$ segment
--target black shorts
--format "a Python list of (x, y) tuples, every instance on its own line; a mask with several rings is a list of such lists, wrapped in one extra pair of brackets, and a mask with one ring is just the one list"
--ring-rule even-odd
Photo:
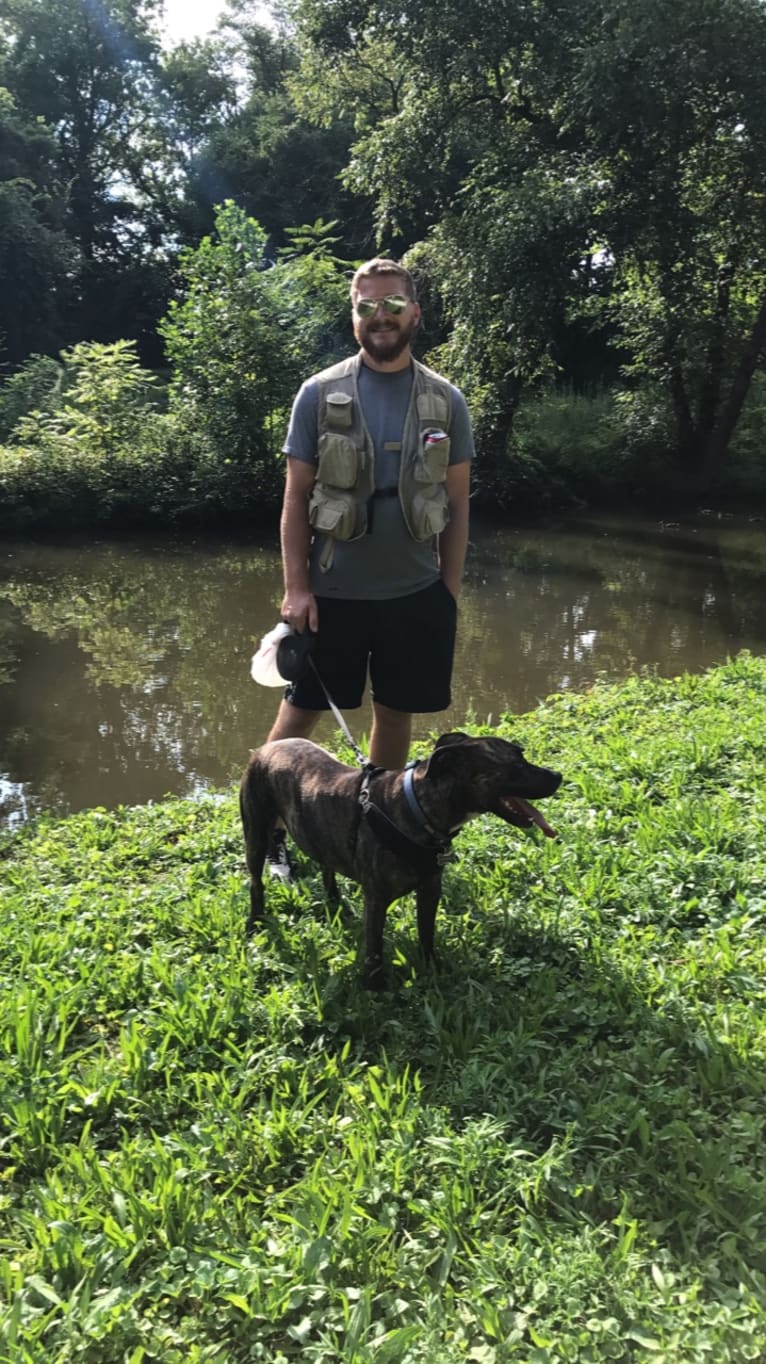
[[(361, 705), (368, 669), (373, 699), (392, 709), (413, 713), (444, 711), (450, 704), (457, 611), (457, 603), (440, 578), (432, 585), (411, 595), (378, 602), (317, 597), (319, 626), (314, 656), (315, 665), (334, 703), (341, 709), (354, 709)], [(294, 705), (309, 710), (327, 710), (328, 702), (310, 667), (301, 679), (286, 689), (285, 698)]]

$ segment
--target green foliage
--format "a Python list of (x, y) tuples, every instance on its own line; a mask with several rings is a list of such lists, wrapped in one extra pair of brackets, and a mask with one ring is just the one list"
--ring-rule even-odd
[[(163, 330), (173, 367), (166, 414), (158, 410), (155, 376), (140, 367), (134, 342), (81, 343), (62, 353), (60, 374), (53, 361), (38, 360), (0, 389), (0, 417), (5, 413), (8, 448), (0, 450), (0, 525), (7, 528), (49, 524), (93, 524), (160, 517), (216, 523), (225, 518), (256, 519), (276, 507), (283, 483), (279, 458), (292, 399), (302, 380), (342, 349), (348, 309), (345, 263), (334, 256), (333, 224), (318, 222), (288, 231), (291, 242), (274, 264), (264, 258), (265, 237), (258, 224), (229, 203), (218, 212), (218, 240), (208, 239), (184, 256), (185, 297), (173, 304)], [(53, 369), (60, 376), (56, 386), (47, 382)]]
[(503, 725), (538, 759), (560, 764), (567, 782), (549, 813), (560, 833), (554, 844), (518, 834), (487, 816), (460, 835), (461, 860), (447, 871), (439, 976), (422, 975), (414, 948), (414, 917), (405, 905), (390, 915), (395, 987), (377, 1000), (359, 991), (354, 919), (328, 913), (314, 868), (292, 889), (269, 887), (269, 918), (247, 951), (241, 938), (246, 896), (234, 794), (42, 821), (1, 845), (0, 1114), (4, 1163), (0, 1212), (3, 1352), (17, 1360), (282, 1361), (444, 1364), (745, 1363), (766, 1353), (766, 1206), (761, 1169), (766, 1127), (764, 996), (764, 661), (743, 656), (702, 678), (642, 679), (556, 699)]
[[(318, 214), (340, 221), (345, 252), (363, 250), (369, 235), (369, 208), (366, 195), (360, 200), (343, 188), (339, 175), (347, 160), (351, 135), (349, 118), (334, 118), (322, 127), (304, 117), (290, 82), (298, 62), (294, 36), (283, 27), (266, 27), (253, 21), (247, 7), (235, 6), (226, 14), (222, 32), (215, 42), (184, 47), (164, 59), (164, 75), (179, 98), (179, 123), (192, 131), (174, 140), (169, 152), (172, 161), (179, 143), (192, 152), (184, 157), (184, 173), (176, 186), (182, 198), (176, 216), (187, 239), (196, 241), (213, 227), (213, 204), (229, 197), (267, 230), (270, 256), (285, 243), (287, 225), (314, 220)], [(225, 105), (204, 99), (223, 62), (236, 93)]]
[(4, 283), (0, 299), (0, 359), (15, 365), (34, 349), (59, 345), (71, 274), (76, 264), (76, 254), (62, 231), (60, 221), (63, 194), (54, 163), (54, 139), (45, 126), (20, 112), (11, 93), (0, 84), (0, 276)]
[[(62, 353), (60, 364), (40, 356), (7, 382), (0, 398), (0, 415), (17, 418), (8, 435), (9, 445), (0, 448), (0, 529), (40, 526), (78, 526), (162, 518), (202, 517), (208, 499), (222, 511), (237, 496), (203, 437), (190, 429), (181, 432), (174, 418), (158, 411), (155, 377), (139, 366), (133, 341), (110, 344), (82, 343)], [(27, 402), (38, 403), (26, 411)]]
[(205, 238), (198, 248), (182, 254), (185, 296), (172, 304), (161, 329), (174, 370), (170, 391), (171, 407), (186, 424), (204, 432), (221, 457), (258, 470), (264, 489), (274, 497), (280, 474), (277, 462), (292, 399), (303, 379), (335, 355), (341, 318), (347, 310), (347, 287), (341, 263), (332, 254), (331, 226), (318, 222), (310, 228), (296, 230), (296, 243), (307, 249), (304, 254), (288, 253), (275, 265), (265, 258), (266, 236), (261, 226), (230, 202), (217, 211), (216, 238)]
[[(8, 86), (22, 112), (43, 131), (47, 129), (55, 150), (55, 173), (61, 188), (60, 227), (67, 235), (70, 256), (65, 338), (113, 339), (119, 310), (136, 315), (134, 278), (139, 261), (156, 289), (156, 216), (145, 196), (141, 178), (134, 173), (136, 160), (151, 160), (153, 145), (150, 131), (157, 104), (153, 73), (158, 45), (150, 27), (158, 8), (157, 0), (108, 0), (93, 7), (78, 0), (49, 0), (42, 8), (37, 0), (14, 0), (6, 9), (0, 44), (0, 80)], [(38, 291), (46, 277), (44, 259), (28, 260), (27, 277)], [(63, 339), (55, 334), (36, 338), (30, 349), (56, 349)]]
[(759, 91), (766, 55), (766, 16), (761, 0), (685, 0), (644, 5), (565, 2), (552, 8), (487, 0), (478, 8), (450, 0), (438, 7), (369, 0), (340, 6), (321, 0), (298, 0), (298, 31), (306, 52), (301, 72), (304, 105), (325, 121), (371, 75), (372, 101), (388, 89), (388, 99), (375, 117), (364, 102), (346, 178), (352, 187), (375, 195), (379, 236), (400, 230), (419, 243), (411, 259), (431, 275), (453, 329), (442, 355), (476, 401), (483, 447), (492, 458), (505, 448), (520, 394), (552, 368), (553, 338), (574, 321), (606, 327), (629, 374), (641, 384), (668, 389), (674, 427), (670, 454), (684, 465), (687, 482), (701, 486), (721, 469), (766, 340), (766, 225), (761, 194), (766, 164), (766, 126)]
[[(568, 506), (627, 505), (638, 499), (643, 505), (665, 507), (682, 504), (688, 493), (685, 477), (669, 457), (675, 441), (673, 408), (665, 390), (647, 385), (637, 390), (615, 388), (587, 394), (551, 387), (525, 397), (519, 404), (505, 449), (497, 452), (492, 460), (478, 461), (474, 490), (478, 505), (489, 510), (534, 516)], [(755, 384), (733, 442), (729, 463), (711, 485), (718, 504), (734, 506), (761, 502), (766, 488), (766, 404), (763, 384)]]
[(608, 391), (586, 396), (563, 390), (546, 389), (520, 405), (505, 455), (477, 477), (479, 496), (483, 504), (519, 511), (537, 512), (580, 502), (593, 506), (601, 498), (615, 503), (625, 494), (632, 454), (617, 394)]
[(32, 411), (40, 410), (50, 413), (56, 410), (60, 404), (64, 369), (61, 363), (49, 356), (33, 355), (12, 375), (0, 387), (0, 440), (7, 440), (19, 422)]
[(156, 378), (140, 366), (133, 341), (118, 341), (113, 344), (81, 343), (62, 353), (66, 385), (62, 403), (52, 391), (53, 402), (45, 409), (33, 410), (18, 421), (12, 436), (19, 444), (38, 447), (43, 453), (49, 448), (70, 449), (92, 461), (112, 457), (138, 439), (144, 422), (155, 408), (149, 397)]

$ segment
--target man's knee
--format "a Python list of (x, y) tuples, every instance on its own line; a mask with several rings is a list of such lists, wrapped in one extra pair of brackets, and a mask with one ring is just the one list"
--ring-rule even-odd
[(310, 736), (319, 718), (321, 712), (298, 707), (283, 699), (280, 706), (276, 719), (267, 737), (267, 742), (291, 738), (306, 738)]
[(381, 726), (394, 732), (409, 732), (412, 721), (412, 716), (410, 712), (399, 710), (386, 706), (374, 700), (373, 705), (374, 720)]
[(399, 711), (385, 706), (378, 702), (373, 702), (373, 725), (370, 748), (370, 758), (375, 765), (391, 770), (398, 770), (404, 767), (408, 757), (412, 720), (412, 716), (409, 712)]

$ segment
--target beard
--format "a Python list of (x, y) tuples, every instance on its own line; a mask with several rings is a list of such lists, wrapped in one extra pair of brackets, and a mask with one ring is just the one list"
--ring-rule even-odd
[(410, 322), (400, 325), (372, 324), (368, 323), (364, 328), (358, 328), (356, 338), (362, 349), (378, 362), (388, 362), (398, 359), (407, 348), (417, 329), (418, 323), (414, 318)]

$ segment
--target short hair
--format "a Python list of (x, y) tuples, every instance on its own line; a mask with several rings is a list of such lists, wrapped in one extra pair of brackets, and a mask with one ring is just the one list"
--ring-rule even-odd
[(355, 273), (351, 281), (350, 291), (352, 300), (359, 290), (361, 284), (365, 279), (388, 275), (394, 276), (400, 280), (409, 298), (413, 302), (417, 301), (417, 294), (414, 280), (410, 272), (404, 266), (392, 259), (376, 257), (361, 265)]

